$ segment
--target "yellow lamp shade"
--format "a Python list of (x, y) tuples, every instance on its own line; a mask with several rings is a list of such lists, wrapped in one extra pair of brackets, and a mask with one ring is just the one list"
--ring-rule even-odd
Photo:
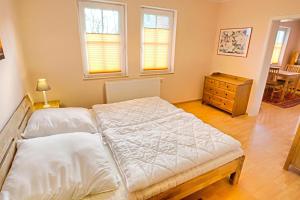
[(51, 89), (51, 88), (48, 84), (46, 79), (38, 79), (36, 89), (36, 91), (47, 91)]

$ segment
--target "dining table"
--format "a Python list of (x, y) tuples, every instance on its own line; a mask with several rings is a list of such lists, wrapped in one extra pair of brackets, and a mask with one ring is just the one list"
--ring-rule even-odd
[[(297, 90), (297, 87), (299, 83), (300, 79), (300, 73), (295, 72), (291, 72), (283, 70), (280, 69), (278, 74), (281, 79), (285, 81), (283, 88), (283, 90), (280, 97), (280, 101), (284, 101), (285, 94), (288, 92), (288, 88), (290, 83), (293, 82), (295, 90)], [(293, 95), (294, 96), (296, 92), (294, 92)]]

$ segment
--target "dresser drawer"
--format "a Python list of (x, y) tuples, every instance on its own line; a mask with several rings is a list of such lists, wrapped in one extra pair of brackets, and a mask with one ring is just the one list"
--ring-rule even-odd
[(213, 98), (213, 95), (207, 92), (204, 92), (203, 99), (203, 101), (207, 103), (211, 103)]
[(228, 91), (235, 92), (237, 87), (238, 86), (229, 83), (221, 82), (223, 83), (219, 83), (219, 87), (223, 89)]
[(214, 94), (218, 96), (222, 97), (229, 100), (234, 100), (235, 98), (235, 93), (224, 89), (213, 88), (215, 89), (210, 89), (213, 90)]
[(205, 86), (216, 87), (220, 86), (219, 85), (219, 81), (217, 80), (212, 79), (208, 78), (206, 78), (205, 81)]
[(233, 108), (233, 101), (225, 99), (221, 97), (217, 96), (213, 96), (213, 99), (211, 101), (212, 104), (216, 106), (229, 112), (232, 112)]
[(230, 112), (234, 111), (233, 110), (233, 102), (229, 100), (225, 100), (221, 103), (223, 103), (222, 108), (227, 111)]
[(206, 85), (205, 86), (204, 91), (205, 93), (209, 93), (214, 95), (215, 93), (216, 88), (213, 86), (208, 84)]

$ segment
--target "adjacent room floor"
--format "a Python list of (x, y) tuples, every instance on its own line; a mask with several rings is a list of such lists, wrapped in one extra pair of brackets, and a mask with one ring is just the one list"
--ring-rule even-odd
[(219, 110), (206, 105), (203, 105), (198, 101), (186, 103), (177, 104), (178, 107), (182, 108), (186, 111), (194, 114), (205, 122), (210, 124), (237, 139), (241, 142), (246, 155), (244, 166), (239, 184), (233, 187), (225, 180), (220, 181), (205, 189), (196, 194), (192, 199), (196, 199), (200, 197), (204, 200), (246, 199), (263, 200), (270, 198), (284, 200), (300, 200), (300, 175), (295, 172), (287, 171), (283, 170), (283, 166), (292, 142), (300, 113), (300, 105), (287, 109), (283, 109), (269, 104), (263, 103), (261, 108), (260, 113), (257, 117), (242, 116), (234, 118), (227, 114)]

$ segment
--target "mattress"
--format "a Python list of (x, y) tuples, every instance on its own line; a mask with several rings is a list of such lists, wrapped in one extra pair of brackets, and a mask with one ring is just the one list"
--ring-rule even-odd
[(182, 111), (182, 110), (177, 108), (173, 105), (162, 99), (158, 97), (149, 97), (147, 98), (143, 98), (126, 101), (117, 103), (107, 104), (97, 104), (92, 107), (96, 115), (97, 120), (98, 124), (98, 128), (103, 131), (109, 128), (113, 128), (120, 127), (135, 125), (148, 122), (154, 120), (158, 118), (169, 116), (175, 113)]
[(97, 115), (97, 122), (106, 140), (109, 145), (120, 172), (122, 176), (127, 190), (131, 193), (142, 190), (189, 170), (240, 149), (240, 144), (238, 141), (203, 122), (193, 115), (185, 112), (179, 109), (158, 97), (152, 97), (111, 104), (99, 105), (93, 107)]
[[(198, 176), (207, 172), (223, 165), (243, 155), (243, 151), (240, 149), (236, 150), (218, 158), (196, 167), (192, 169), (165, 180), (159, 183), (153, 185), (145, 189), (131, 193), (127, 191), (126, 187), (122, 178), (121, 178), (119, 187), (117, 190), (96, 195), (91, 195), (84, 198), (83, 200), (144, 200), (156, 195), (162, 192), (166, 191)], [(119, 174), (120, 177), (122, 177), (114, 160), (111, 152), (108, 146), (105, 146), (105, 152), (108, 156), (109, 160), (112, 164), (114, 171)]]

